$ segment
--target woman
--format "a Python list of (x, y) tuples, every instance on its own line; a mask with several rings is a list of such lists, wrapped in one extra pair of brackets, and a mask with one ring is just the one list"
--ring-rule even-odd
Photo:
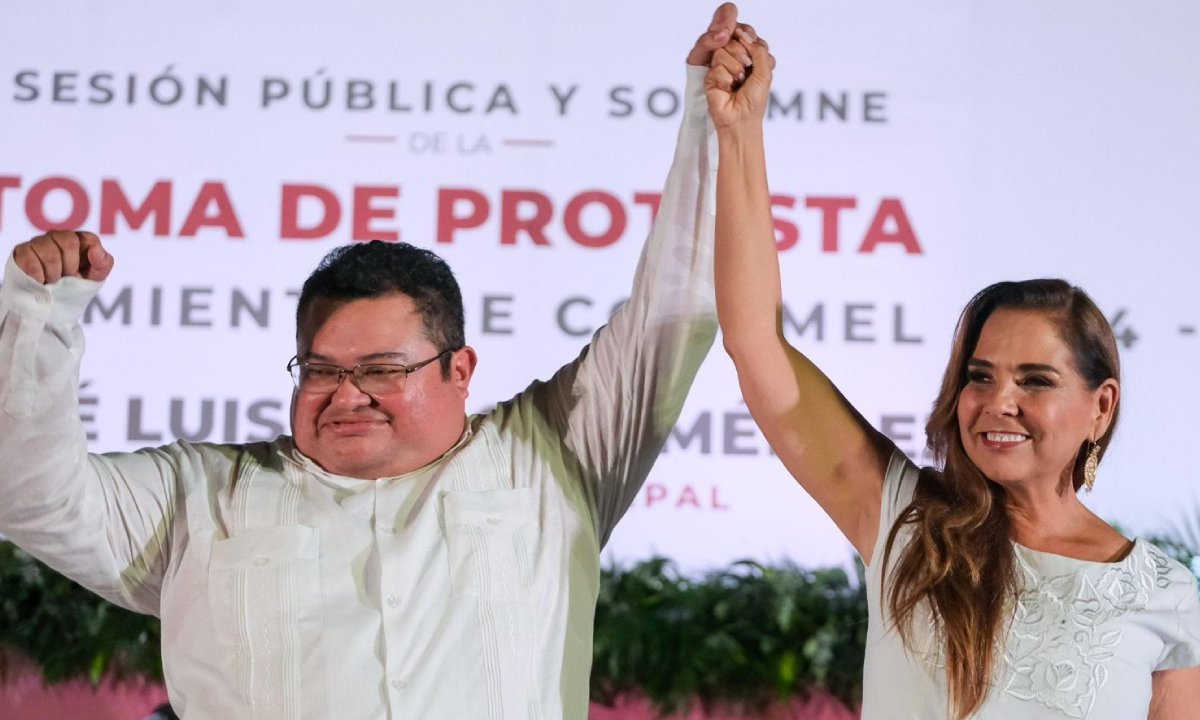
[(1082, 484), (1090, 485), (1115, 426), (1120, 395), (1118, 354), (1109, 324), (1086, 295), (1058, 279), (998, 284), (984, 290), (965, 308), (928, 429), (929, 445), (943, 469), (917, 468), (854, 410), (816, 366), (786, 342), (780, 326), (781, 291), (765, 168), (762, 122), (774, 62), (764, 43), (743, 27), (734, 44), (714, 57), (707, 85), (709, 107), (719, 138), (716, 274), (719, 319), (747, 406), (786, 468), (830, 516), (867, 562), (871, 614), (865, 666), (863, 718), (1110, 719), (1196, 717), (1200, 703), (1200, 600), (1192, 574), (1147, 542), (1127, 540), (1087, 509), (1075, 495)]

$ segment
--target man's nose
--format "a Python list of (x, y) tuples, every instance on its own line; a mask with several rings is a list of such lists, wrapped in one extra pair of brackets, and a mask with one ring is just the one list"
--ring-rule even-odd
[(356, 383), (354, 375), (347, 372), (342, 375), (340, 382), (337, 388), (333, 393), (331, 399), (332, 403), (342, 404), (355, 406), (356, 405), (369, 404), (371, 401), (371, 396), (361, 390)]

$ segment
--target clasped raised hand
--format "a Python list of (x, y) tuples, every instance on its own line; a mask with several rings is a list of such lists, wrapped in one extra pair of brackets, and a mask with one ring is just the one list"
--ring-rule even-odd
[(713, 52), (705, 86), (708, 107), (715, 127), (719, 130), (748, 121), (758, 128), (765, 113), (775, 62), (766, 42), (748, 24), (738, 24), (729, 43)]

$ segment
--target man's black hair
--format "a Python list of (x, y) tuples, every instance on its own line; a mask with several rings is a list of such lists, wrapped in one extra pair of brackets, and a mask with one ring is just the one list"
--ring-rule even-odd
[[(461, 292), (449, 265), (434, 252), (405, 243), (374, 240), (369, 242), (340, 246), (327, 253), (304, 284), (298, 301), (296, 318), (298, 339), (303, 330), (306, 313), (315, 299), (320, 298), (340, 302), (402, 294), (411, 298), (422, 316), (422, 323), (427, 339), (440, 350), (458, 349), (465, 345), (464, 314)], [(449, 354), (441, 359), (443, 377), (449, 377), (450, 358)]]

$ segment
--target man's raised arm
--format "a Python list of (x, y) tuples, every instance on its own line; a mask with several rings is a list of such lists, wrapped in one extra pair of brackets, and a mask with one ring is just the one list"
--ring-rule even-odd
[(74, 580), (121, 605), (146, 612), (157, 611), (158, 584), (166, 540), (172, 474), (165, 460), (150, 453), (116, 459), (89, 455), (78, 408), (79, 367), (84, 345), (80, 317), (115, 263), (96, 235), (82, 232), (53, 231), (17, 246), (6, 263), (0, 295), (0, 468), (0, 532), (21, 547)]
[(638, 264), (630, 298), (595, 337), (581, 356), (534, 393), (541, 414), (563, 435), (565, 451), (576, 462), (594, 517), (599, 541), (603, 544), (617, 521), (634, 500), (679, 415), (690, 386), (715, 337), (716, 327), (712, 266), (716, 161), (715, 135), (705, 107), (704, 80), (713, 51), (729, 42), (736, 26), (736, 7), (727, 2), (718, 9), (710, 26), (689, 53), (683, 118), (675, 153), (656, 218)]

